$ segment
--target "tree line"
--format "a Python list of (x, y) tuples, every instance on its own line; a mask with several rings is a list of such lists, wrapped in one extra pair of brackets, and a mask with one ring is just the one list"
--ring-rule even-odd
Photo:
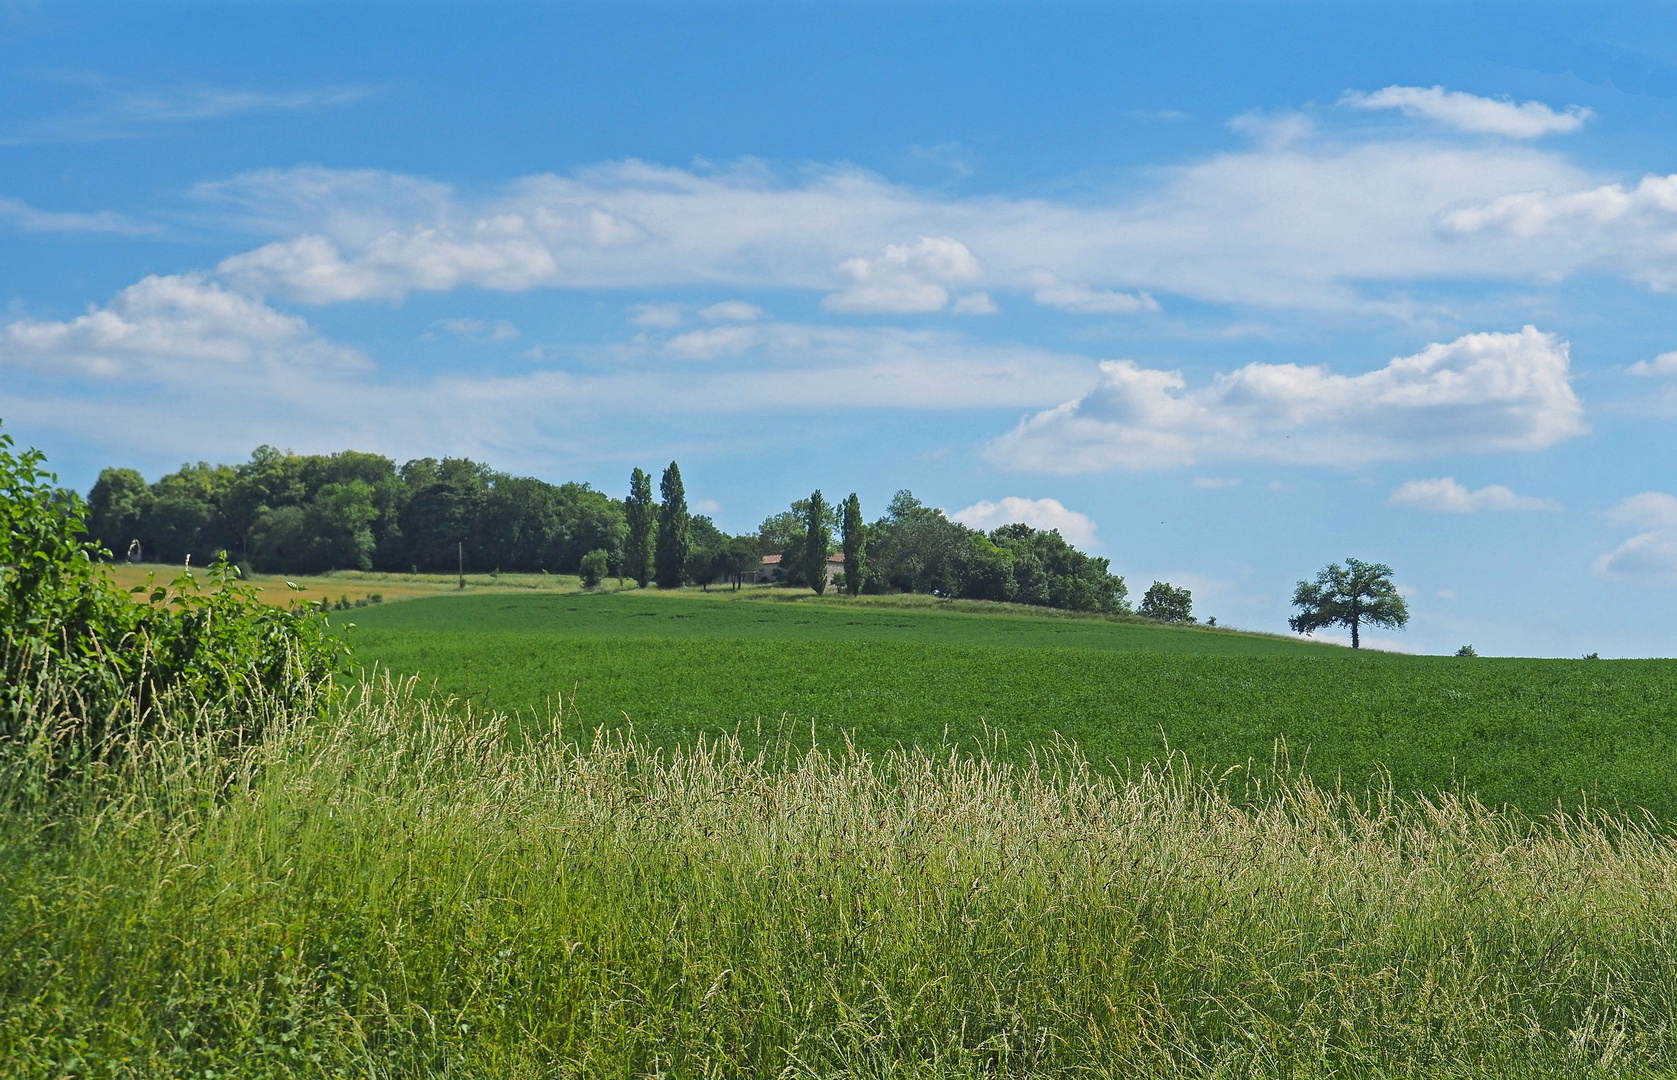
[(666, 587), (740, 582), (776, 554), (783, 583), (825, 591), (830, 556), (844, 554), (838, 586), (851, 593), (911, 592), (1100, 612), (1128, 611), (1125, 579), (1110, 572), (1109, 560), (1077, 551), (1056, 532), (1013, 523), (988, 532), (966, 527), (901, 490), (878, 519), (866, 523), (856, 494), (834, 505), (818, 490), (762, 522), (755, 534), (728, 535), (707, 516), (690, 513), (678, 465), (664, 469), (655, 497), (650, 474), (636, 467), (621, 501), (580, 482), (558, 484), (508, 475), (466, 458), (417, 458), (399, 466), (385, 456), (351, 451), (327, 455), (297, 455), (262, 445), (243, 464), (188, 464), (150, 484), (135, 469), (105, 468), (88, 495), (89, 532), (115, 556), (160, 563), (209, 562), (220, 554), (257, 572), (306, 574), (343, 570), (410, 572), (496, 571), (580, 574), (588, 584), (610, 577)]

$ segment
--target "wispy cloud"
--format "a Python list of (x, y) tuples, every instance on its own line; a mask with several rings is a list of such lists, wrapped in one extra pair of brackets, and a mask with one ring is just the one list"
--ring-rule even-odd
[(1594, 564), (1595, 571), (1604, 577), (1632, 581), (1677, 581), (1677, 497), (1662, 492), (1645, 492), (1620, 501), (1608, 514), (1609, 520), (1641, 530), (1614, 550), (1599, 557)]
[(1554, 277), (1580, 265), (1570, 250), (1451, 226), (1448, 215), (1519, 191), (1580, 192), (1601, 182), (1557, 154), (1506, 144), (1462, 145), (1384, 138), (1349, 143), (1316, 138), (1305, 125), (1280, 144), (1253, 127), (1255, 146), (1159, 173), (1160, 185), (1145, 192), (1102, 192), (1074, 200), (946, 195), (890, 183), (853, 167), (809, 168), (787, 179), (756, 163), (699, 172), (631, 161), (518, 180), (489, 197), (468, 199), (424, 177), (314, 169), (251, 174), (196, 189), (208, 205), (226, 207), (278, 241), (225, 260), (221, 272), (249, 288), (315, 303), (381, 299), (468, 286), (513, 291), (537, 288), (650, 288), (692, 285), (812, 290), (826, 295), (829, 310), (890, 314), (947, 312), (962, 292), (1014, 293), (1069, 312), (1123, 314), (1154, 310), (1163, 294), (1284, 309), (1387, 310), (1364, 296), (1381, 283), (1422, 279)]
[(86, 212), (45, 211), (15, 199), (0, 197), (0, 220), (6, 221), (20, 231), (32, 233), (97, 233), (136, 237), (159, 235), (162, 230), (158, 225), (137, 221), (124, 215), (108, 211)]
[(171, 126), (217, 120), (252, 113), (320, 110), (345, 106), (364, 100), (377, 91), (368, 87), (340, 86), (281, 91), (261, 91), (204, 85), (140, 89), (110, 87), (106, 80), (94, 79), (97, 97), (87, 108), (0, 129), (0, 144), (10, 146), (62, 142), (90, 142), (140, 137)]
[(1447, 91), (1441, 86), (1426, 88), (1393, 85), (1372, 93), (1349, 91), (1339, 100), (1341, 104), (1368, 110), (1397, 109), (1407, 116), (1427, 119), (1466, 132), (1528, 139), (1548, 134), (1573, 132), (1594, 116), (1593, 110), (1574, 105), (1558, 111), (1543, 103), (1532, 101), (1517, 103), (1507, 99), (1487, 98), (1459, 91)]

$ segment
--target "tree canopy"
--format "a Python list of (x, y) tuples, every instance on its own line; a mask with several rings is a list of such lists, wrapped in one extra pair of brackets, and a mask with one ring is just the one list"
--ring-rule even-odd
[(867, 524), (856, 495), (836, 504), (814, 494), (767, 518), (753, 535), (730, 536), (704, 515), (689, 515), (680, 471), (674, 462), (665, 470), (657, 503), (648, 473), (633, 469), (626, 498), (618, 500), (585, 484), (512, 476), (467, 458), (417, 458), (400, 465), (379, 455), (350, 451), (327, 455), (297, 455), (263, 445), (240, 465), (190, 463), (150, 484), (132, 468), (104, 469), (87, 498), (90, 537), (120, 558), (138, 541), (144, 561), (208, 565), (220, 553), (257, 571), (298, 574), (357, 569), (453, 573), (461, 552), (469, 571), (580, 573), (585, 556), (604, 551), (605, 570), (592, 558), (588, 576), (630, 578), (644, 586), (657, 574), (660, 584), (740, 582), (767, 555), (779, 555), (786, 585), (822, 586), (835, 538), (845, 555), (844, 589), (851, 593), (913, 592), (1101, 612), (1127, 611), (1124, 579), (1111, 573), (1107, 560), (1077, 551), (1058, 534), (1014, 523), (987, 533), (959, 524), (905, 490), (897, 493), (879, 519)]
[(1170, 583), (1155, 580), (1147, 591), (1138, 610), (1139, 614), (1159, 621), (1175, 623), (1193, 623), (1197, 620), (1192, 615), (1192, 595), (1190, 589), (1173, 587)]
[(1339, 625), (1350, 629), (1353, 649), (1360, 648), (1360, 626), (1365, 624), (1400, 630), (1409, 619), (1406, 603), (1391, 581), (1393, 570), (1388, 566), (1347, 557), (1343, 567), (1335, 562), (1319, 572), (1314, 582), (1298, 581), (1292, 603), (1301, 611), (1288, 622), (1295, 632), (1306, 634), (1331, 625)]

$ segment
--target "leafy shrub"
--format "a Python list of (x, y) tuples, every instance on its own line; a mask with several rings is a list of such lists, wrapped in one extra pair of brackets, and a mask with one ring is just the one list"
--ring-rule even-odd
[[(40, 451), (13, 452), (13, 439), (0, 432), (0, 749), (31, 745), (47, 751), (56, 771), (86, 754), (102, 754), (115, 732), (148, 726), (164, 701), (190, 700), (289, 706), (314, 696), (317, 684), (328, 684), (345, 650), (312, 604), (281, 609), (261, 603), (254, 588), (239, 583), (237, 570), (221, 560), (200, 579), (187, 568), (171, 584), (137, 586), (130, 597), (114, 586), (98, 558), (106, 553), (86, 536), (86, 506), (77, 495), (59, 488)], [(262, 709), (246, 709), (239, 715), (260, 716)]]
[(1460, 647), (1455, 654), (1455, 656), (1468, 658), (1477, 657), (1478, 655), (1473, 645), (1467, 644)]
[(609, 556), (605, 549), (595, 549), (584, 556), (580, 565), (581, 582), (585, 588), (593, 588), (599, 585), (608, 572)]

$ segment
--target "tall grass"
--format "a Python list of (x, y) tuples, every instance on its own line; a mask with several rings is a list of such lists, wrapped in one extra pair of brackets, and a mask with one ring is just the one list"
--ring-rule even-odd
[(561, 714), (543, 738), (384, 682), (311, 720), (308, 708), (269, 719), (259, 744), (230, 747), (181, 728), (155, 735), (107, 771), (38, 799), (12, 789), (0, 845), (0, 1069), (18, 1076), (1001, 1077), (1516, 1076), (1669, 1075), (1677, 1063), (1677, 848), (1637, 822), (1592, 812), (1535, 823), (1462, 800), (1348, 796), (1280, 775), (1200, 777), (1180, 761), (1120, 778), (1096, 771), (1064, 744), (1016, 766), (954, 748), (870, 756), (843, 745), (746, 753), (734, 739), (663, 752), (610, 732), (572, 742)]

